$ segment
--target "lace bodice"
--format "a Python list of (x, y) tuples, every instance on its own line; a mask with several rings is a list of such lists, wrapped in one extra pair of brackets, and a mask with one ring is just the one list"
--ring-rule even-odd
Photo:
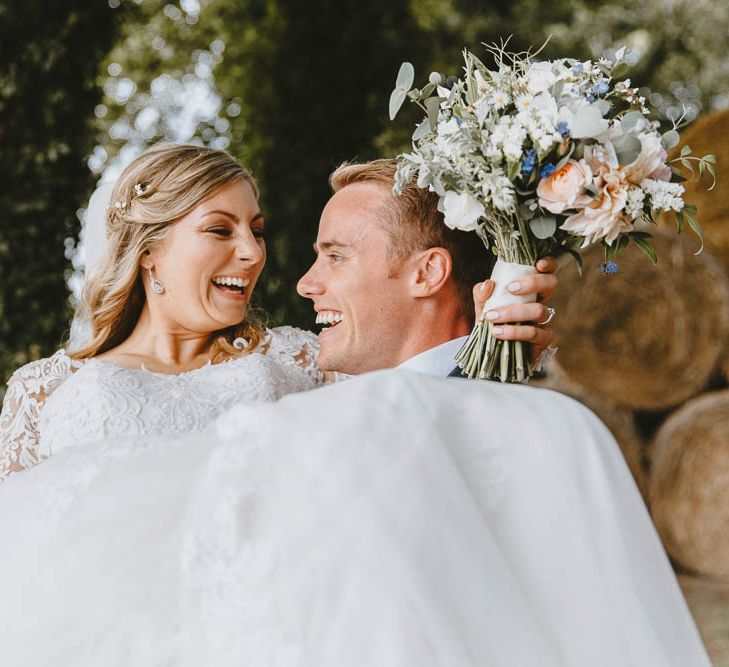
[(126, 368), (103, 360), (93, 359), (83, 362), (73, 360), (61, 349), (48, 358), (29, 363), (18, 370), (10, 380), (0, 416), (0, 480), (12, 473), (32, 466), (51, 454), (67, 447), (116, 436), (155, 435), (199, 430), (236, 402), (243, 400), (272, 401), (285, 394), (305, 390), (322, 383), (322, 377), (316, 365), (318, 341), (314, 334), (289, 327), (280, 327), (269, 331), (259, 350), (225, 362), (174, 375)]

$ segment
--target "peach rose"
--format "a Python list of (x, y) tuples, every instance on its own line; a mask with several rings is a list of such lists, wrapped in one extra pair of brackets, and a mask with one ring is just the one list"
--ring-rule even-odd
[(593, 180), (592, 171), (585, 160), (569, 160), (564, 166), (546, 178), (541, 179), (536, 191), (539, 198), (539, 205), (554, 214), (559, 214), (570, 208), (581, 208), (588, 205), (592, 201), (589, 196), (583, 194), (584, 188), (590, 186)]
[(606, 167), (599, 176), (596, 182), (598, 197), (582, 210), (568, 217), (561, 226), (562, 229), (576, 235), (585, 237), (585, 246), (604, 238), (608, 245), (612, 244), (620, 233), (631, 230), (632, 226), (625, 218), (623, 211), (627, 201), (629, 185), (623, 170)]

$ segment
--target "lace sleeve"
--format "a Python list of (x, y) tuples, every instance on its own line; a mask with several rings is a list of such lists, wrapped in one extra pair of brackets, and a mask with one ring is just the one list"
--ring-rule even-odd
[(73, 372), (83, 363), (74, 361), (61, 349), (50, 357), (29, 363), (17, 370), (10, 379), (0, 415), (0, 481), (13, 473), (35, 465), (48, 456), (40, 449), (38, 424), (41, 409), (48, 396)]
[(317, 386), (324, 383), (324, 378), (316, 362), (319, 350), (318, 338), (315, 333), (288, 326), (283, 326), (267, 330), (263, 353), (288, 367), (294, 368), (304, 375), (309, 387)]

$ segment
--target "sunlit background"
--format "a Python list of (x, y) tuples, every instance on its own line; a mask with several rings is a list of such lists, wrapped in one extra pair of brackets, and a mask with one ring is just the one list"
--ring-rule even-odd
[(625, 253), (615, 277), (597, 276), (599, 258), (588, 255), (583, 279), (570, 269), (562, 273), (556, 324), (559, 363), (544, 382), (585, 401), (614, 432), (650, 507), (716, 664), (729, 665), (729, 524), (729, 357), (725, 348), (729, 333), (729, 232), (729, 178), (724, 178), (729, 152), (729, 6), (726, 0), (407, 0), (97, 0), (85, 3), (68, 0), (0, 0), (0, 369), (5, 379), (21, 364), (52, 353), (64, 343), (84, 268), (82, 220), (87, 199), (98, 182), (115, 179), (121, 169), (147, 146), (159, 141), (192, 142), (227, 149), (253, 171), (261, 187), (261, 206), (270, 231), (268, 265), (256, 295), (271, 324), (314, 325), (310, 306), (295, 295), (294, 284), (310, 263), (319, 214), (329, 194), (327, 175), (342, 161), (391, 156), (408, 147), (417, 112), (407, 107), (394, 124), (387, 119), (387, 102), (401, 61), (414, 63), (417, 83), (433, 71), (457, 74), (463, 46), (487, 56), (479, 44), (510, 38), (510, 50), (545, 44), (544, 57), (599, 58), (627, 45), (634, 66), (629, 76), (664, 125), (683, 117), (681, 132), (697, 154), (717, 153), (720, 185), (708, 194), (706, 181), (689, 190), (707, 234), (707, 251), (695, 258), (696, 239), (659, 238), (659, 267), (653, 268), (644, 257)]

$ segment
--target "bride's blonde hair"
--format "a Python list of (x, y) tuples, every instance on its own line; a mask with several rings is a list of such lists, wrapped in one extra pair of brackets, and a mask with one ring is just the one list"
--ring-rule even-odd
[[(130, 335), (140, 316), (146, 298), (141, 277), (141, 260), (144, 253), (166, 237), (172, 225), (220, 189), (242, 179), (250, 184), (257, 199), (258, 188), (251, 174), (224, 151), (193, 145), (161, 144), (148, 149), (127, 166), (114, 187), (106, 217), (107, 244), (105, 253), (92, 275), (88, 277), (83, 293), (81, 314), (91, 326), (91, 335), (88, 343), (69, 353), (75, 359), (91, 358), (120, 344)], [(242, 355), (241, 349), (232, 343), (238, 338), (245, 338), (249, 343), (245, 351), (251, 351), (263, 338), (263, 329), (248, 314), (242, 322), (217, 333), (210, 350), (213, 362), (225, 357)]]

